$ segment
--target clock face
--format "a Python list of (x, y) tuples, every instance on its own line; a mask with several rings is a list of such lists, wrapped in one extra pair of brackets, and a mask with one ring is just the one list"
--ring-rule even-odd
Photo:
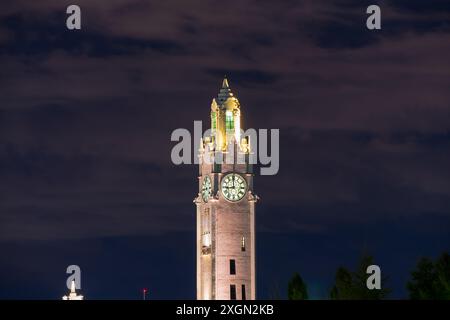
[(225, 198), (230, 201), (237, 201), (241, 200), (244, 196), (247, 190), (247, 184), (245, 179), (241, 176), (237, 174), (232, 173), (227, 175), (222, 179), (221, 186), (222, 193)]
[(205, 176), (205, 177), (203, 180), (201, 194), (202, 192), (202, 197), (205, 203), (206, 202), (207, 202), (211, 194), (211, 180), (209, 176)]

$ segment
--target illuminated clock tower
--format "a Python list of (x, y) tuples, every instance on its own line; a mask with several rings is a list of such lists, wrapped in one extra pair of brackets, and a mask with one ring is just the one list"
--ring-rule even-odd
[(253, 192), (253, 169), (249, 159), (251, 153), (249, 137), (241, 137), (241, 117), (240, 103), (231, 90), (225, 77), (217, 98), (212, 99), (211, 110), (211, 134), (201, 140), (199, 152), (199, 192), (194, 201), (197, 209), (196, 217), (197, 221), (197, 299), (206, 300), (212, 299), (221, 300), (255, 300), (255, 204), (258, 198)]

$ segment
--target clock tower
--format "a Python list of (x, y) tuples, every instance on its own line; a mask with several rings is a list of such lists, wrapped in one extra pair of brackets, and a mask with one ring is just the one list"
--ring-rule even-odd
[(196, 205), (197, 233), (197, 299), (206, 300), (212, 299), (221, 300), (255, 300), (255, 205), (258, 198), (253, 192), (253, 169), (249, 159), (251, 154), (249, 137), (241, 137), (241, 113), (239, 101), (232, 92), (225, 77), (218, 96), (212, 100), (211, 109), (211, 126), (210, 135), (200, 140), (199, 157), (199, 192), (194, 201)]

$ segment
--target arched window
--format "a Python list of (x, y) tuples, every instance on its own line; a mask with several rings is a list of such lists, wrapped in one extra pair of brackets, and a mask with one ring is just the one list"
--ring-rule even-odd
[(229, 130), (233, 130), (234, 128), (234, 122), (233, 115), (232, 111), (226, 111), (226, 129)]
[(209, 208), (206, 208), (203, 213), (202, 216), (202, 240), (201, 238), (202, 244), (202, 250), (204, 254), (208, 254), (210, 253), (211, 241), (211, 236), (210, 227), (211, 221), (210, 212)]

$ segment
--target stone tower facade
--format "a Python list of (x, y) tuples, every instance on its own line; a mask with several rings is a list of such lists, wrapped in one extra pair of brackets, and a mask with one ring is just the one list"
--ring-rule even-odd
[(212, 299), (221, 300), (255, 300), (255, 205), (258, 198), (253, 192), (253, 169), (248, 158), (251, 154), (249, 137), (242, 137), (241, 128), (241, 113), (239, 101), (232, 92), (225, 77), (217, 98), (213, 99), (211, 106), (211, 128), (210, 135), (201, 140), (199, 152), (199, 192), (194, 201), (197, 209), (197, 299), (206, 300)]

